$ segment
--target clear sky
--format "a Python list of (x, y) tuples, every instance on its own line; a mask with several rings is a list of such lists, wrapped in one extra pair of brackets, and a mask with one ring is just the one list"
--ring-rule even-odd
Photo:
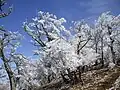
[(22, 53), (28, 56), (32, 55), (32, 50), (33, 48), (29, 41), (30, 39), (24, 32), (22, 28), (22, 21), (23, 23), (26, 19), (31, 20), (31, 18), (35, 16), (39, 10), (52, 13), (59, 17), (64, 17), (68, 22), (68, 23), (75, 20), (86, 19), (86, 21), (89, 17), (89, 21), (95, 20), (97, 16), (101, 14), (103, 12), (107, 11), (111, 11), (112, 14), (116, 15), (120, 14), (120, 0), (7, 0), (9, 5), (13, 5), (14, 10), (13, 11), (11, 15), (7, 17), (0, 19), (0, 25), (4, 25), (5, 28), (12, 31), (18, 31), (24, 35), (25, 37), (25, 38), (22, 42), (22, 48), (21, 46), (18, 50)]

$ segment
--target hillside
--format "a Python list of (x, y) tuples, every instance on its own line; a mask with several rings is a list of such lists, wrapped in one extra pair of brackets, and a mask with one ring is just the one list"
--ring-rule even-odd
[[(105, 69), (90, 71), (88, 72), (83, 74), (82, 76), (84, 83), (84, 85), (82, 86), (79, 84), (72, 86), (73, 87), (69, 90), (109, 90), (111, 88), (117, 86), (114, 84), (119, 77), (120, 75), (120, 68), (116, 67), (112, 69)], [(120, 88), (118, 89), (116, 90), (120, 90)], [(117, 89), (113, 89), (111, 90), (115, 90)]]
[(82, 74), (83, 83), (83, 87), (81, 84), (82, 83), (79, 83), (75, 85), (71, 85), (67, 84), (69, 85), (63, 83), (62, 80), (61, 80), (56, 83), (51, 83), (49, 84), (39, 88), (40, 89), (34, 89), (37, 90), (120, 90), (119, 84), (117, 83), (120, 83), (120, 79), (119, 81), (120, 77), (119, 78), (120, 74), (120, 67), (115, 67), (111, 69), (106, 68), (98, 70), (94, 70), (90, 71), (87, 72)]

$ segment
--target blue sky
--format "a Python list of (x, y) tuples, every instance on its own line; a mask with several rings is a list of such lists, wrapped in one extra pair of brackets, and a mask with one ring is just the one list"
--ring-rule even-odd
[(4, 25), (5, 28), (12, 31), (18, 31), (24, 35), (25, 37), (25, 38), (22, 42), (22, 47), (19, 48), (18, 51), (28, 56), (31, 56), (32, 54), (32, 50), (33, 48), (29, 41), (30, 39), (30, 37), (25, 34), (22, 28), (22, 21), (23, 23), (26, 19), (31, 20), (31, 18), (35, 16), (39, 10), (52, 13), (59, 17), (64, 17), (68, 22), (69, 24), (72, 21), (76, 20), (85, 19), (91, 22), (96, 19), (96, 17), (102, 13), (103, 12), (107, 11), (111, 11), (112, 14), (116, 15), (120, 14), (120, 0), (6, 0), (8, 1), (8, 5), (13, 5), (14, 9), (11, 15), (5, 18), (0, 19), (0, 25)]

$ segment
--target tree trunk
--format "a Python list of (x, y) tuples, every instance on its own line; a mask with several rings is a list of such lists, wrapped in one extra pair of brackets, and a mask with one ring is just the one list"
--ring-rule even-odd
[(98, 51), (98, 46), (96, 42), (95, 46), (95, 50), (97, 54), (98, 52), (97, 49)]
[(83, 86), (83, 82), (81, 78), (81, 66), (79, 66), (77, 67), (79, 78), (79, 83), (80, 81)]
[(9, 64), (8, 65), (8, 60), (5, 56), (3, 50), (3, 48), (0, 48), (1, 58), (3, 60), (4, 66), (9, 78), (10, 83), (10, 87), (11, 89), (9, 90), (16, 90), (16, 87), (14, 75)]
[(66, 78), (65, 77), (64, 73), (63, 75), (61, 71), (61, 76), (64, 82), (67, 84), (69, 83), (69, 80)]
[(99, 42), (98, 38), (98, 34), (96, 34), (95, 39), (95, 50), (97, 54), (98, 52), (98, 40)]
[(103, 37), (101, 37), (101, 60), (100, 61), (102, 65), (103, 68), (104, 65), (104, 58), (103, 45)]
[(113, 47), (113, 42), (115, 41), (111, 41), (110, 50), (111, 48), (112, 59), (114, 64), (116, 64), (115, 59), (115, 53)]
[(116, 60), (114, 49), (113, 45), (114, 41), (115, 40), (111, 37), (112, 31), (112, 29), (109, 25), (108, 28), (108, 32), (110, 39), (110, 45), (109, 46), (111, 51), (113, 63), (116, 64), (115, 58)]
[(70, 80), (71, 84), (72, 84), (74, 79), (72, 73), (70, 72), (70, 68), (67, 69), (68, 76)]

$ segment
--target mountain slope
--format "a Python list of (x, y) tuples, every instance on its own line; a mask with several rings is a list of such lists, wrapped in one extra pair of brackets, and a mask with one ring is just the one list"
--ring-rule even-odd
[(120, 81), (120, 67), (113, 67), (115, 68), (110, 69), (112, 68), (106, 68), (98, 70), (94, 70), (86, 72), (87, 73), (82, 73), (82, 77), (81, 75), (83, 81), (83, 85), (82, 86), (81, 82), (75, 85), (72, 85), (63, 83), (62, 79), (55, 81), (52, 82), (48, 84), (41, 87), (34, 89), (37, 90), (120, 90), (120, 85), (119, 87)]
[[(84, 85), (83, 83), (83, 86), (80, 85), (82, 84), (79, 84), (72, 86), (73, 87), (69, 90), (107, 90), (111, 88), (112, 86), (114, 88), (115, 84), (114, 84), (119, 77), (120, 75), (120, 68), (119, 67), (115, 67), (111, 69), (105, 68), (107, 69), (96, 70), (90, 71), (86, 73), (85, 72), (82, 76)], [(120, 88), (118, 89), (119, 90), (120, 90)], [(111, 89), (114, 90), (115, 90), (115, 89)]]

